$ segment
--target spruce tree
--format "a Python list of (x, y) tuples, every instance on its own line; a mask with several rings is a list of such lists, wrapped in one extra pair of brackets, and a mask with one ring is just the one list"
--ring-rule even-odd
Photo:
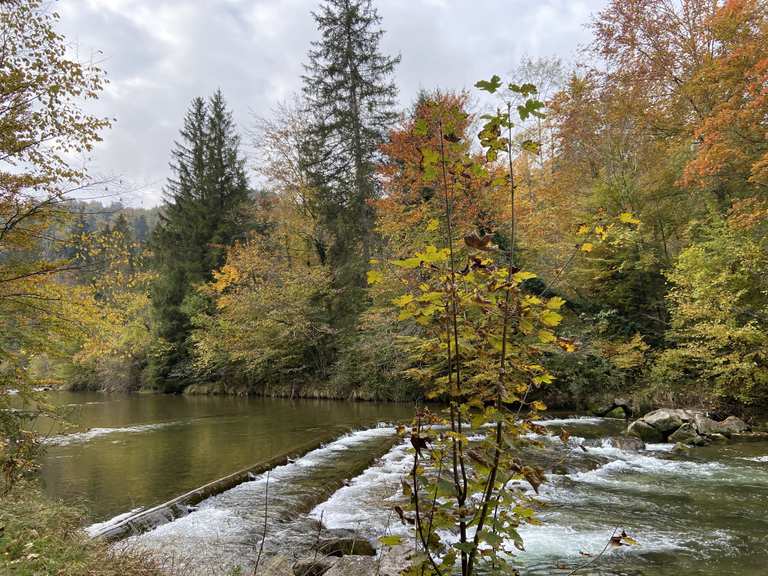
[(172, 171), (165, 190), (165, 202), (152, 241), (156, 269), (158, 274), (152, 293), (156, 330), (162, 344), (152, 361), (150, 377), (155, 386), (168, 390), (178, 390), (187, 384), (190, 376), (190, 350), (187, 342), (191, 327), (191, 317), (204, 303), (196, 290), (197, 285), (212, 279), (212, 271), (224, 263), (227, 248), (237, 238), (244, 234), (243, 210), (249, 198), (249, 189), (234, 122), (221, 94), (218, 90), (207, 102), (201, 98), (194, 98), (186, 116), (180, 139), (175, 145), (170, 166)]
[(381, 53), (379, 44), (383, 34), (380, 25), (381, 20), (370, 0), (326, 0), (313, 15), (321, 35), (321, 39), (312, 43), (303, 80), (303, 91), (311, 120), (305, 136), (303, 157), (308, 178), (314, 190), (314, 209), (329, 245), (318, 247), (318, 254), (330, 263), (338, 298), (330, 307), (333, 323), (342, 330), (351, 325), (360, 309), (374, 226), (374, 214), (370, 201), (379, 195), (375, 177), (375, 164), (379, 149), (397, 116), (394, 110), (398, 90), (390, 78), (400, 57), (389, 57)]

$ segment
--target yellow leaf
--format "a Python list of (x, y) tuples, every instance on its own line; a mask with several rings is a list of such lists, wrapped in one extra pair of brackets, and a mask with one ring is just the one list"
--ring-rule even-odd
[(521, 271), (516, 273), (512, 277), (513, 281), (518, 284), (526, 280), (536, 278), (536, 274), (531, 272), (525, 271)]
[(562, 316), (558, 313), (552, 310), (546, 310), (541, 314), (540, 318), (543, 324), (547, 326), (553, 327), (558, 325), (562, 321)]
[(426, 227), (426, 230), (431, 232), (437, 230), (439, 226), (439, 222), (438, 220), (433, 218), (428, 223)]
[(581, 251), (587, 252), (591, 252), (593, 249), (593, 244), (588, 242), (584, 242), (580, 247)]
[(399, 307), (403, 307), (414, 301), (414, 296), (410, 294), (405, 294), (398, 298), (393, 299), (391, 302)]
[(367, 272), (367, 281), (369, 285), (374, 285), (381, 282), (384, 277), (381, 271), (377, 270), (371, 270)]
[(531, 408), (532, 408), (537, 411), (543, 411), (547, 409), (546, 405), (542, 402), (538, 400), (535, 401), (531, 403)]
[(638, 225), (642, 222), (629, 212), (624, 212), (619, 215), (619, 220), (624, 223), (629, 224)]
[(558, 310), (565, 304), (565, 300), (558, 296), (554, 296), (548, 300), (546, 307), (553, 310)]
[(577, 232), (578, 235), (586, 235), (589, 231), (589, 227), (585, 224), (581, 224), (578, 229)]
[(541, 343), (548, 343), (553, 342), (556, 338), (553, 332), (549, 330), (541, 329), (538, 333), (538, 338)]

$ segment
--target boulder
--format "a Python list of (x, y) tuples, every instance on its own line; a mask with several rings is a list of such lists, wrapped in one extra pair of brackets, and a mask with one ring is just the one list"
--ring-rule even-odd
[(621, 436), (617, 437), (612, 437), (608, 440), (612, 446), (621, 450), (636, 452), (645, 449), (645, 444), (641, 438), (634, 436)]
[(697, 445), (701, 444), (703, 439), (698, 433), (695, 427), (691, 422), (688, 422), (683, 424), (668, 437), (669, 442), (693, 445)]
[(709, 436), (717, 434), (728, 436), (745, 432), (750, 428), (743, 420), (731, 415), (721, 422), (716, 421), (703, 415), (697, 415), (695, 419), (695, 423), (698, 433)]
[(325, 576), (376, 576), (378, 569), (378, 562), (373, 558), (369, 556), (350, 556), (341, 557), (325, 574)]
[(739, 418), (735, 416), (730, 416), (720, 423), (721, 427), (720, 433), (727, 435), (737, 433), (743, 433), (748, 431), (749, 427), (744, 421)]
[(324, 556), (345, 556), (349, 555), (366, 556), (376, 556), (376, 549), (372, 543), (367, 539), (356, 536), (326, 536), (320, 538), (316, 546), (317, 551)]
[(708, 435), (720, 434), (720, 427), (721, 423), (714, 420), (702, 414), (697, 414), (694, 420), (695, 427), (699, 434)]
[(262, 565), (258, 566), (258, 572), (259, 576), (294, 576), (292, 569), (291, 562), (286, 556), (276, 556), (269, 559)]
[(669, 434), (678, 429), (684, 422), (677, 410), (667, 409), (658, 409), (643, 416), (641, 420), (665, 435)]
[(321, 576), (327, 572), (338, 560), (338, 558), (330, 556), (321, 556), (319, 555), (315, 558), (307, 558), (297, 561), (292, 568), (294, 576)]
[(612, 417), (628, 419), (632, 416), (633, 411), (628, 400), (623, 398), (615, 398), (610, 404), (603, 406), (594, 411), (595, 416), (608, 417)]
[(654, 427), (647, 423), (642, 418), (632, 423), (627, 430), (627, 435), (639, 438), (643, 441), (651, 443), (657, 442), (661, 442), (665, 439), (663, 433)]

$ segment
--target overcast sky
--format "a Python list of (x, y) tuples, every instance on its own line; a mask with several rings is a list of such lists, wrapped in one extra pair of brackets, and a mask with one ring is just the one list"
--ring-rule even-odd
[[(114, 176), (129, 182), (133, 192), (121, 199), (128, 204), (148, 207), (158, 203), (168, 170), (169, 153), (191, 98), (208, 95), (220, 86), (242, 131), (252, 123), (252, 114), (268, 115), (274, 105), (299, 90), (305, 55), (316, 33), (311, 13), (320, 0), (59, 0), (55, 6), (61, 16), (60, 27), (82, 59), (99, 58), (111, 81), (94, 110), (117, 120), (89, 161), (93, 175)], [(470, 88), (476, 80), (511, 71), (523, 57), (562, 57), (566, 62), (573, 59), (575, 50), (590, 39), (585, 23), (606, 4), (605, 0), (380, 0), (376, 2), (386, 33), (382, 46), (384, 52), (403, 56), (395, 76), (403, 106), (410, 103), (420, 88)]]

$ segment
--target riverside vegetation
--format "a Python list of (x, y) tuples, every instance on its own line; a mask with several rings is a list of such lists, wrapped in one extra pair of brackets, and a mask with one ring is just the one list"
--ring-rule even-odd
[[(381, 21), (370, 0), (326, 0), (314, 15), (321, 37), (311, 45), (301, 93), (249, 127), (257, 155), (246, 160), (237, 128), (221, 92), (193, 100), (182, 123), (162, 206), (157, 209), (100, 208), (75, 196), (116, 183), (95, 181), (69, 159), (92, 148), (109, 127), (109, 120), (83, 112), (83, 102), (97, 97), (107, 81), (100, 67), (71, 60), (50, 12), (41, 0), (12, 0), (0, 6), (5, 49), (0, 59), (0, 416), (3, 489), (6, 494), (35, 466), (40, 444), (27, 422), (41, 414), (57, 417), (38, 387), (396, 400), (427, 399), (449, 403), (448, 417), (420, 410), (411, 438), (416, 452), (429, 448), (429, 467), (415, 462), (410, 486), (425, 569), (440, 573), (457, 562), (468, 576), (480, 562), (496, 567), (504, 562), (499, 533), (519, 544), (514, 527), (532, 516), (523, 496), (504, 490), (509, 477), (522, 477), (536, 488), (541, 472), (510, 455), (545, 405), (587, 408), (623, 395), (639, 410), (662, 404), (734, 412), (747, 419), (765, 409), (768, 393), (768, 159), (765, 118), (768, 108), (768, 7), (759, 0), (610, 2), (594, 19), (585, 64), (569, 68), (556, 59), (525, 60), (504, 84), (497, 76), (477, 83), (485, 102), (475, 110), (469, 92), (424, 91), (407, 110), (398, 110), (395, 74), (399, 58), (381, 52)], [(492, 434), (472, 454), (462, 422), (474, 418), (476, 426), (493, 423)], [(434, 531), (456, 519), (460, 545), (445, 548)], [(4, 548), (16, 562), (38, 552)], [(260, 188), (253, 187), (249, 168), (259, 173)], [(24, 402), (25, 410), (11, 409), (11, 400)], [(447, 424), (447, 436), (431, 428)]]

